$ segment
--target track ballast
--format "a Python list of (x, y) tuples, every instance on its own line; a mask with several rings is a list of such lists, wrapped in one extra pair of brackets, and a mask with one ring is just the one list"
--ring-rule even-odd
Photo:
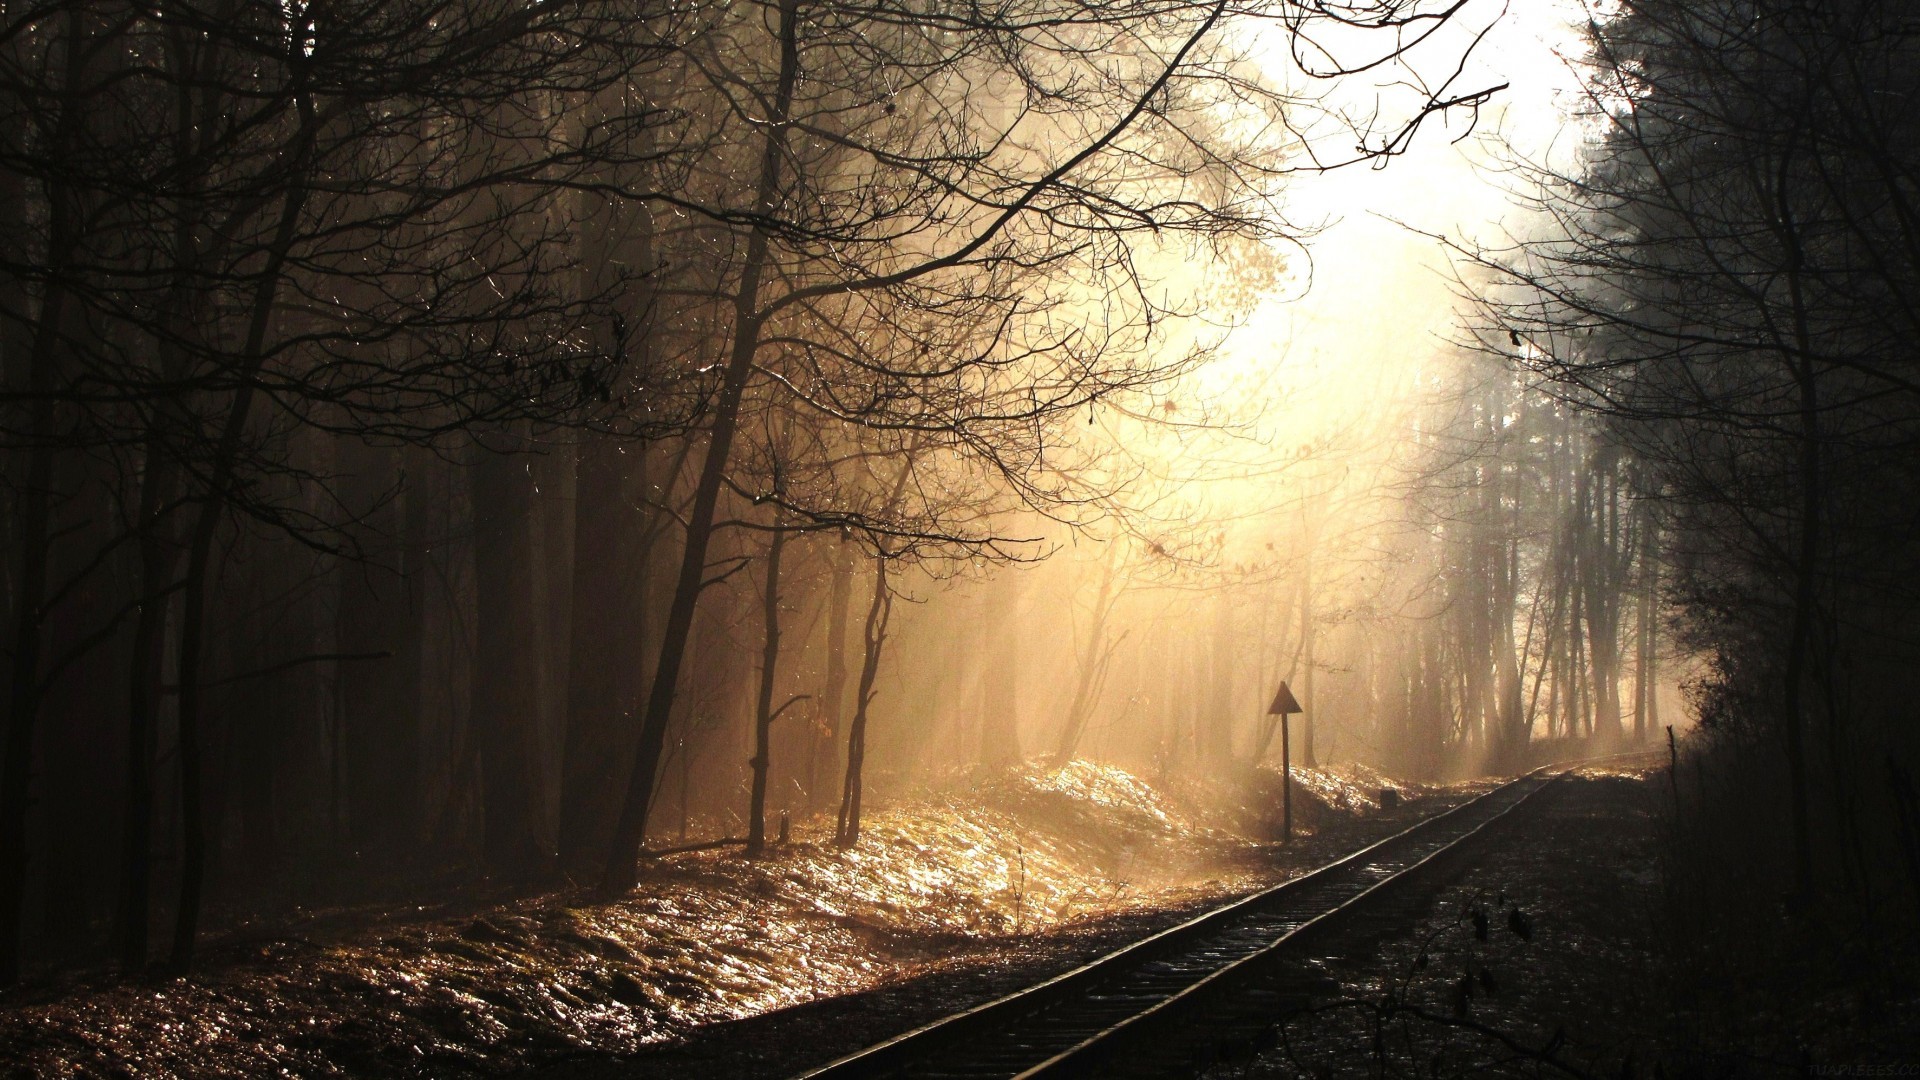
[(1396, 918), (1391, 899), (1410, 883), (1427, 877), (1490, 827), (1501, 821), (1566, 770), (1562, 766), (1536, 770), (1302, 876), (1230, 903), (1041, 983), (948, 1016), (803, 1074), (795, 1080), (846, 1080), (857, 1077), (969, 1078), (1032, 1078), (1163, 1073), (1173, 1057), (1192, 1059), (1195, 1049), (1214, 1050), (1240, 1042), (1260, 1042), (1282, 999), (1324, 979), (1307, 961), (1311, 945), (1320, 935), (1372, 915)]

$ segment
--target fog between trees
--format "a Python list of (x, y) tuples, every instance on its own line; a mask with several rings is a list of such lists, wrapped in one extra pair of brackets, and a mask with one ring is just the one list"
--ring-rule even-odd
[[(5, 361), (6, 733), (0, 779), (0, 974), (100, 958), (190, 964), (203, 915), (411, 901), (474, 886), (631, 888), (653, 849), (725, 839), (755, 853), (803, 825), (853, 846), (870, 800), (1009, 767), (1094, 758), (1155, 778), (1232, 775), (1278, 750), (1265, 705), (1284, 678), (1307, 708), (1291, 740), (1301, 762), (1363, 761), (1409, 776), (1457, 775), (1652, 737), (1681, 716), (1678, 675), (1743, 732), (1839, 731), (1840, 606), (1858, 559), (1804, 531), (1874, 500), (1833, 487), (1807, 448), (1899, 429), (1906, 389), (1886, 364), (1782, 342), (1776, 294), (1716, 303), (1711, 341), (1733, 371), (1772, 349), (1798, 387), (1836, 376), (1812, 408), (1866, 409), (1820, 431), (1708, 390), (1641, 407), (1687, 378), (1697, 335), (1637, 314), (1712, 282), (1841, 274), (1784, 240), (1765, 269), (1697, 271), (1714, 239), (1675, 238), (1673, 258), (1627, 255), (1634, 229), (1676, 235), (1674, 203), (1698, 194), (1646, 166), (1605, 80), (1625, 70), (1609, 38), (1557, 37), (1591, 97), (1573, 165), (1534, 132), (1508, 149), (1541, 165), (1471, 182), (1540, 199), (1509, 245), (1375, 228), (1371, 249), (1326, 220), (1328, 207), (1431, 224), (1432, 196), (1351, 178), (1379, 161), (1439, 186), (1472, 176), (1420, 162), (1515, 88), (1475, 42), (1497, 13), (1442, 6), (1153, 3), (544, 5), (479, 2), (234, 3), (134, 7), (64, 2), (8, 8), (0, 56), (0, 359)], [(1903, 161), (1872, 126), (1846, 147), (1883, 188), (1870, 214), (1808, 178), (1842, 250), (1899, 217)], [(1749, 494), (1740, 439), (1802, 463)], [(1712, 188), (1717, 222), (1769, 217), (1750, 190)], [(1903, 255), (1872, 247), (1874, 281), (1900, 296)], [(1793, 723), (1756, 704), (1780, 660)], [(1789, 137), (1780, 175), (1825, 176)], [(1659, 39), (1667, 11), (1605, 24)], [(1795, 313), (1859, 295), (1827, 279)]]

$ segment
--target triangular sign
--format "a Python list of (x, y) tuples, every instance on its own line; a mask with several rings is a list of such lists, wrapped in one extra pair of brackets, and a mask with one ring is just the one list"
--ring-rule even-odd
[(1279, 686), (1277, 693), (1268, 711), (1269, 715), (1285, 715), (1303, 712), (1303, 709), (1292, 694), (1287, 683), (1283, 681)]

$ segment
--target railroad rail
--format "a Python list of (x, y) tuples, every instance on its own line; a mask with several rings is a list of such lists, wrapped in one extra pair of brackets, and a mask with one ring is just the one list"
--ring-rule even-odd
[(1431, 875), (1465, 847), (1568, 772), (1609, 758), (1542, 767), (1311, 872), (1220, 907), (1043, 982), (948, 1016), (801, 1074), (796, 1080), (849, 1080), (853, 1078), (1053, 1078), (1164, 1072), (1172, 1054), (1192, 1059), (1197, 1042), (1214, 1048), (1269, 1031), (1283, 999), (1327, 982), (1308, 962), (1313, 941), (1392, 906), (1386, 898)]

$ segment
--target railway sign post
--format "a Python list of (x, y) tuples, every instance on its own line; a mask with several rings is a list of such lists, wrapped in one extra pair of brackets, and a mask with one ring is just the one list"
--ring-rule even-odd
[(1290, 715), (1304, 712), (1286, 682), (1282, 680), (1267, 714), (1279, 716), (1283, 756), (1283, 839), (1290, 842), (1292, 835), (1291, 792), (1291, 776), (1289, 722)]

